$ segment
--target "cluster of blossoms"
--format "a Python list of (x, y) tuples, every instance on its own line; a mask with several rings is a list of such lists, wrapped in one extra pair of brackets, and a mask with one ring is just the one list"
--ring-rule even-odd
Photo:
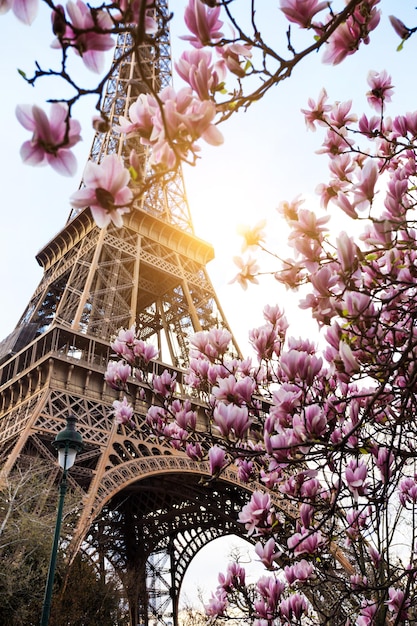
[[(310, 290), (300, 304), (320, 323), (325, 344), (321, 350), (311, 341), (289, 337), (286, 317), (278, 305), (264, 308), (264, 324), (249, 333), (256, 360), (232, 357), (229, 351), (230, 333), (219, 329), (197, 333), (192, 340), (186, 384), (203, 399), (206, 407), (203, 429), (190, 401), (176, 396), (175, 376), (169, 370), (147, 382), (157, 401), (149, 408), (147, 421), (154, 434), (194, 460), (207, 460), (214, 479), (227, 467), (235, 467), (238, 478), (254, 491), (239, 517), (249, 536), (257, 542), (256, 555), (271, 573), (256, 584), (255, 594), (249, 595), (243, 574), (233, 569), (223, 576), (206, 609), (210, 616), (228, 615), (237, 593), (252, 600), (246, 609), (255, 624), (301, 624), (305, 620), (333, 619), (333, 625), (414, 624), (417, 609), (414, 517), (417, 503), (415, 360), (417, 355), (416, 304), (416, 163), (417, 113), (388, 118), (385, 110), (393, 94), (392, 80), (385, 72), (370, 72), (368, 100), (378, 115), (358, 118), (351, 112), (351, 103), (329, 104), (325, 92), (305, 110), (307, 126), (327, 129), (322, 151), (330, 156), (331, 182), (318, 188), (323, 206), (341, 208), (345, 218), (364, 225), (356, 243), (344, 230), (333, 241), (328, 231), (329, 214), (321, 217), (303, 207), (300, 198), (279, 208), (291, 229), (289, 241), (296, 253), (275, 276), (292, 289), (304, 283)], [(263, 222), (252, 231), (244, 229), (245, 247), (266, 246)], [(331, 579), (333, 604), (322, 590)], [(253, 489), (254, 480), (265, 487)]]
[[(256, 9), (252, 7), (251, 21), (254, 31), (252, 36), (239, 28), (227, 37), (223, 17), (227, 17), (236, 28), (239, 22), (231, 2), (212, 3), (201, 0), (189, 0), (185, 10), (184, 20), (188, 33), (182, 37), (192, 47), (183, 52), (174, 65), (178, 75), (187, 86), (176, 90), (169, 85), (160, 92), (144, 73), (141, 77), (146, 87), (126, 113), (111, 121), (115, 123), (111, 131), (121, 133), (129, 140), (136, 138), (138, 148), (147, 160), (146, 177), (150, 180), (178, 167), (182, 161), (195, 163), (199, 153), (199, 139), (218, 146), (224, 140), (217, 125), (259, 98), (270, 88), (291, 74), (287, 66), (296, 67), (305, 53), (296, 53), (294, 41), (289, 42), (294, 58), (286, 60), (275, 52), (264, 40), (256, 26)], [(62, 77), (73, 89), (76, 83), (67, 73), (66, 60), (71, 51), (79, 56), (88, 69), (96, 73), (103, 72), (106, 52), (114, 47), (116, 33), (127, 32), (132, 41), (132, 50), (146, 39), (157, 47), (169, 17), (163, 14), (154, 0), (120, 0), (95, 7), (80, 0), (69, 0), (66, 5), (52, 5), (52, 29), (55, 36), (52, 47), (62, 51)], [(288, 21), (311, 33), (315, 40), (314, 49), (324, 49), (323, 62), (336, 64), (355, 52), (362, 43), (368, 43), (370, 35), (380, 21), (379, 0), (360, 0), (348, 3), (338, 11), (329, 8), (329, 3), (316, 0), (280, 0), (279, 10)], [(102, 92), (104, 80), (95, 89), (76, 88), (77, 95), (68, 102), (65, 118), (52, 114), (51, 131), (45, 139), (45, 114), (34, 106), (30, 124), (18, 113), (19, 119), (33, 134), (29, 150), (26, 143), (21, 152), (23, 160), (32, 165), (48, 163), (62, 174), (71, 175), (75, 172), (75, 160), (70, 150), (79, 139), (78, 123), (70, 121), (73, 105), (84, 94)], [(85, 195), (86, 199), (95, 198), (93, 213), (98, 225), (105, 226), (111, 221), (121, 226), (123, 215), (133, 203), (135, 195), (125, 193), (120, 205), (111, 189), (119, 184), (111, 179), (106, 187), (93, 188), (92, 168), (88, 165), (83, 182), (89, 190)], [(12, 9), (20, 20), (30, 25), (37, 13), (38, 0), (5, 0), (0, 7), (0, 14)], [(137, 195), (147, 190), (140, 159), (131, 154), (129, 167), (127, 154), (121, 163), (129, 177), (123, 187), (134, 183), (129, 176), (144, 183)], [(392, 25), (404, 42), (414, 31), (391, 15)], [(240, 267), (243, 285), (252, 279), (258, 268), (254, 262)], [(31, 84), (41, 76), (58, 75), (57, 71), (42, 71), (39, 66)], [(103, 160), (98, 166), (108, 170), (104, 175), (96, 174), (101, 184), (111, 169)], [(103, 118), (95, 127), (108, 132), (108, 120)], [(261, 87), (253, 87), (253, 83), (244, 79), (261, 78)], [(81, 208), (81, 196), (76, 194), (74, 208)], [(284, 66), (277, 69), (274, 65), (280, 57)], [(235, 85), (226, 88), (232, 77)], [(247, 94), (243, 85), (249, 85)]]

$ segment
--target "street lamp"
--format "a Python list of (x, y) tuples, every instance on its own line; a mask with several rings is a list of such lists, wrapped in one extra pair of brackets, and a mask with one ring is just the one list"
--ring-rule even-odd
[(45, 591), (40, 626), (48, 626), (51, 606), (52, 592), (61, 526), (64, 500), (67, 489), (67, 471), (74, 465), (77, 452), (81, 451), (83, 447), (82, 437), (80, 433), (75, 429), (76, 417), (71, 414), (67, 419), (66, 427), (58, 433), (52, 445), (58, 452), (58, 462), (63, 471), (59, 492), (60, 492), (54, 536)]

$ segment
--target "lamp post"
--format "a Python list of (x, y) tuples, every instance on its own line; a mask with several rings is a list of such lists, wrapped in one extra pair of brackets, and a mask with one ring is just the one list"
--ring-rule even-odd
[(81, 434), (75, 429), (76, 417), (71, 414), (67, 419), (66, 427), (58, 433), (53, 443), (54, 448), (58, 451), (58, 462), (63, 471), (59, 491), (59, 499), (55, 529), (45, 590), (40, 626), (48, 626), (51, 606), (52, 593), (56, 564), (57, 555), (62, 519), (64, 500), (67, 489), (67, 472), (74, 464), (77, 452), (81, 451), (83, 447), (82, 438)]

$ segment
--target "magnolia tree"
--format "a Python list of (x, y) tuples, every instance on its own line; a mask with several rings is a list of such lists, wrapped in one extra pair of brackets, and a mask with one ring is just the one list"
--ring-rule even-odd
[[(327, 227), (329, 220), (303, 207), (302, 199), (281, 203), (280, 211), (290, 227), (289, 241), (294, 250), (294, 258), (281, 260), (274, 277), (291, 289), (304, 285), (306, 295), (300, 306), (311, 311), (323, 331), (324, 344), (321, 353), (311, 341), (288, 337), (286, 316), (277, 306), (264, 308), (265, 324), (249, 333), (257, 360), (231, 358), (229, 333), (219, 328), (193, 336), (186, 385), (204, 401), (209, 426), (202, 431), (191, 403), (176, 398), (176, 377), (167, 370), (161, 375), (148, 374), (148, 363), (157, 353), (138, 339), (134, 328), (121, 331), (112, 346), (118, 359), (110, 363), (106, 377), (111, 386), (123, 389), (132, 375), (152, 390), (155, 400), (146, 418), (155, 435), (196, 460), (208, 459), (214, 479), (229, 465), (236, 464), (239, 478), (249, 486), (255, 480), (264, 485), (241, 511), (240, 520), (256, 543), (256, 554), (270, 573), (248, 589), (243, 568), (235, 563), (219, 579), (219, 585), (206, 608), (208, 616), (235, 616), (236, 604), (256, 626), (312, 623), (372, 625), (417, 623), (416, 556), (417, 451), (416, 382), (417, 331), (416, 326), (416, 160), (417, 112), (390, 118), (387, 110), (394, 91), (388, 74), (369, 73), (367, 97), (372, 114), (354, 115), (350, 102), (330, 104), (324, 91), (303, 110), (308, 126), (325, 130), (321, 152), (330, 156), (330, 181), (317, 187), (324, 207), (334, 204), (353, 223), (348, 230), (358, 234), (355, 238), (343, 231), (332, 238)], [(278, 259), (268, 248), (261, 225), (245, 232), (245, 247), (256, 247)], [(255, 260), (240, 260), (242, 270), (236, 278), (244, 286), (257, 279)], [(132, 408), (126, 399), (115, 403), (116, 420), (134, 426)]]
[[(318, 187), (322, 206), (340, 209), (349, 225), (339, 235), (330, 233), (329, 217), (305, 208), (301, 199), (282, 203), (279, 210), (289, 227), (293, 258), (281, 259), (269, 248), (262, 224), (244, 232), (245, 246), (275, 259), (275, 278), (292, 290), (302, 286), (306, 295), (301, 306), (310, 311), (322, 329), (323, 346), (287, 336), (288, 325), (283, 311), (276, 306), (266, 306), (263, 325), (249, 333), (256, 357), (247, 360), (230, 355), (230, 334), (221, 328), (196, 334), (191, 342), (189, 368), (185, 380), (190, 396), (204, 400), (206, 427), (202, 429), (192, 402), (178, 396), (175, 374), (168, 369), (161, 375), (150, 374), (149, 362), (158, 356), (154, 347), (141, 342), (134, 328), (121, 330), (112, 344), (116, 357), (109, 364), (105, 379), (116, 389), (126, 389), (132, 375), (153, 394), (146, 421), (156, 436), (196, 461), (208, 460), (213, 480), (233, 463), (241, 481), (251, 489), (253, 483), (262, 484), (239, 515), (255, 545), (257, 557), (266, 567), (265, 575), (249, 588), (242, 565), (234, 563), (219, 578), (219, 585), (205, 608), (211, 619), (236, 617), (236, 606), (247, 621), (258, 626), (313, 624), (375, 626), (417, 623), (417, 532), (416, 401), (417, 311), (416, 298), (417, 252), (415, 223), (417, 112), (390, 118), (387, 111), (394, 90), (386, 72), (369, 72), (367, 91), (371, 113), (354, 115), (350, 102), (329, 103), (325, 90), (303, 110), (308, 127), (325, 131), (320, 151), (329, 156), (330, 180)], [(289, 76), (308, 54), (323, 49), (323, 62), (337, 64), (368, 41), (380, 18), (378, 0), (355, 0), (337, 8), (316, 0), (280, 0), (280, 9), (288, 21), (285, 55), (269, 44), (258, 29), (255, 1), (249, 2), (249, 28), (244, 29), (235, 17), (236, 0), (190, 0), (185, 12), (186, 40), (190, 46), (175, 63), (175, 69), (188, 86), (176, 91), (169, 87), (157, 94), (152, 83), (111, 131), (137, 138), (150, 152), (151, 171), (142, 180), (142, 189), (184, 161), (195, 164), (200, 138), (214, 144), (222, 142), (218, 124), (266, 95), (269, 89)], [(17, 107), (18, 119), (34, 135), (22, 148), (22, 159), (35, 166), (47, 162), (62, 173), (71, 174), (74, 164), (71, 148), (80, 138), (80, 126), (71, 116), (76, 102), (86, 93), (66, 71), (67, 56), (76, 53), (91, 71), (100, 71), (104, 51), (113, 47), (115, 34), (129, 31), (133, 48), (148, 39), (156, 44), (169, 17), (161, 2), (142, 1), (102, 4), (94, 8), (81, 2), (68, 2), (66, 9), (47, 0), (62, 64), (60, 71), (37, 69), (30, 83), (57, 73), (75, 89), (73, 99), (52, 103), (50, 119), (39, 107)], [(98, 225), (123, 224), (123, 214), (132, 209), (137, 191), (138, 156), (130, 154), (130, 169), (116, 154), (87, 165), (83, 186), (71, 199), (75, 208), (90, 207)], [(235, 279), (245, 287), (261, 273), (260, 257), (237, 258), (240, 271)], [(1, 4), (29, 24), (37, 7), (33, 0), (7, 0)], [(114, 405), (116, 422), (134, 428), (135, 417), (127, 397)], [(390, 21), (403, 44), (415, 31), (393, 15)], [(308, 45), (298, 51), (292, 28), (308, 37)], [(93, 122), (99, 130), (108, 131), (109, 120), (99, 114)], [(87, 93), (97, 93), (99, 109), (106, 77)], [(231, 23), (233, 35), (226, 37), (223, 20)]]
[[(199, 154), (201, 139), (216, 146), (223, 141), (218, 125), (264, 97), (270, 89), (289, 77), (304, 58), (320, 50), (324, 63), (337, 64), (369, 42), (371, 33), (380, 23), (379, 0), (350, 0), (336, 8), (326, 2), (291, 0), (280, 0), (280, 13), (287, 21), (284, 25), (283, 50), (276, 49), (276, 35), (270, 41), (263, 33), (264, 22), (257, 21), (265, 10), (254, 0), (244, 9), (236, 0), (189, 0), (184, 17), (184, 51), (174, 63), (175, 70), (186, 86), (177, 90), (167, 86), (158, 94), (157, 85), (148, 77), (146, 69), (139, 70), (143, 91), (129, 109), (127, 116), (120, 116), (111, 132), (117, 132), (129, 138), (134, 136), (142, 147), (123, 160), (112, 156), (103, 159), (100, 164), (88, 163), (84, 177), (85, 188), (75, 193), (70, 200), (76, 209), (90, 206), (99, 225), (103, 226), (111, 222), (121, 226), (123, 216), (157, 179), (184, 162), (195, 164)], [(130, 53), (142, 44), (158, 46), (166, 44), (166, 29), (172, 17), (165, 0), (119, 0), (86, 5), (82, 0), (69, 0), (65, 8), (51, 0), (44, 0), (51, 11), (52, 46), (57, 52), (57, 67), (44, 69), (37, 62), (33, 76), (20, 71), (24, 79), (32, 86), (53, 77), (55, 94), (63, 86), (63, 95), (51, 99), (49, 115), (38, 106), (24, 105), (17, 106), (17, 118), (32, 135), (21, 147), (22, 160), (31, 165), (48, 164), (63, 175), (73, 175), (76, 165), (72, 149), (81, 138), (79, 122), (73, 117), (77, 102), (86, 95), (97, 95), (97, 114), (91, 122), (99, 132), (107, 132), (111, 121), (101, 110), (103, 90), (107, 80)], [(0, 0), (0, 13), (11, 9), (19, 19), (30, 25), (36, 17), (39, 0)], [(74, 56), (99, 78), (87, 86), (68, 71)], [(114, 47), (117, 35), (127, 34), (125, 51), (114, 59), (108, 72), (103, 74), (107, 53)], [(391, 21), (403, 43), (415, 30), (404, 25), (400, 19), (392, 16)], [(149, 155), (150, 170), (142, 171), (140, 153), (146, 150)], [(277, 8), (274, 12), (279, 25)]]

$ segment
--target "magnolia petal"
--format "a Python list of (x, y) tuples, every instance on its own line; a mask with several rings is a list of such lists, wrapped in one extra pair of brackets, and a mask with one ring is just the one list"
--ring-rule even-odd
[(11, 8), (12, 4), (12, 0), (0, 0), (0, 15), (7, 13)]
[(39, 165), (46, 165), (45, 153), (43, 149), (37, 144), (32, 143), (31, 140), (23, 143), (20, 150), (20, 154), (22, 159), (25, 164), (34, 166)]
[(95, 194), (93, 190), (89, 188), (83, 188), (71, 195), (70, 200), (71, 206), (81, 209), (91, 205), (92, 203), (96, 202)]
[(33, 114), (33, 105), (18, 105), (15, 110), (16, 117), (21, 125), (28, 130), (35, 131), (36, 126)]
[(52, 103), (50, 111), (50, 119), (49, 123), (52, 133), (56, 138), (61, 140), (65, 136), (66, 126), (66, 120), (68, 112), (68, 107), (61, 103)]
[(36, 136), (40, 138), (48, 144), (54, 145), (55, 141), (51, 131), (51, 128), (49, 120), (45, 112), (41, 108), (36, 105), (33, 105), (32, 110), (33, 117), (35, 125), (35, 130)]
[(14, 13), (19, 20), (26, 24), (31, 25), (37, 15), (39, 2), (36, 0), (14, 0), (12, 8)]
[(222, 133), (218, 129), (215, 125), (209, 125), (206, 131), (202, 134), (202, 138), (211, 145), (216, 146), (223, 144), (224, 140)]
[(122, 215), (130, 210), (126, 208), (119, 209), (111, 212), (111, 219), (113, 223), (117, 228), (121, 228), (123, 225), (123, 219)]
[(95, 205), (96, 206), (90, 206), (91, 213), (93, 218), (95, 222), (99, 228), (104, 228), (110, 224), (111, 220), (111, 216), (109, 212), (99, 206)]
[(71, 177), (76, 173), (77, 167), (77, 162), (75, 157), (70, 150), (60, 149), (57, 154), (58, 155), (47, 154), (47, 160), (53, 169), (62, 175)]
[(104, 70), (105, 57), (101, 51), (91, 50), (87, 50), (82, 55), (82, 59), (86, 67), (91, 71), (96, 73), (100, 73)]
[(97, 164), (90, 160), (86, 165), (83, 176), (83, 181), (86, 186), (94, 189), (99, 187), (106, 188), (105, 181), (103, 181), (101, 176), (102, 170), (102, 164)]
[(133, 198), (133, 194), (132, 190), (126, 187), (125, 187), (119, 191), (115, 196), (115, 204), (121, 207), (131, 203)]

